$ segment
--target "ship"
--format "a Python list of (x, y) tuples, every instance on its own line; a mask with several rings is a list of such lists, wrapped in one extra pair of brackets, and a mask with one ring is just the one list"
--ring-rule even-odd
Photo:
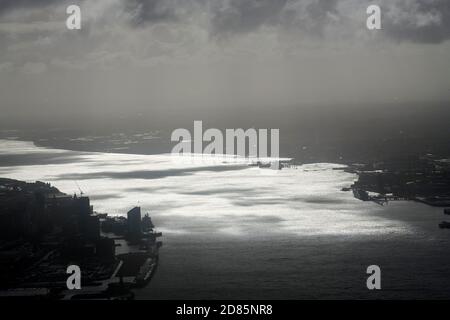
[(281, 170), (283, 167), (281, 161), (277, 161), (265, 162), (264, 162), (259, 161), (248, 164), (248, 166), (253, 167), (264, 168), (268, 168), (276, 170)]
[(138, 287), (142, 287), (146, 285), (151, 279), (156, 270), (158, 263), (158, 256), (154, 256), (152, 257), (148, 257), (144, 263), (140, 268), (138, 273), (135, 278), (135, 285)]
[(354, 197), (360, 200), (365, 201), (369, 201), (370, 199), (368, 192), (359, 188), (355, 187), (352, 188), (352, 189)]

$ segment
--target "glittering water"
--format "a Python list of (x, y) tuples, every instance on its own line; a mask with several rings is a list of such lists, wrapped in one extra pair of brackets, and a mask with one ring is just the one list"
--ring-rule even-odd
[[(106, 153), (86, 153), (37, 147), (31, 142), (0, 140), (0, 176), (29, 181), (39, 180), (50, 182), (65, 193), (79, 192), (77, 185), (90, 197), (96, 211), (120, 215), (136, 205), (149, 212), (158, 228), (164, 235), (159, 269), (151, 284), (137, 293), (140, 298), (442, 298), (449, 297), (450, 279), (448, 250), (450, 231), (437, 229), (437, 223), (443, 219), (442, 210), (415, 203), (399, 202), (384, 207), (354, 199), (350, 193), (339, 190), (355, 181), (355, 176), (340, 170), (342, 166), (334, 164), (311, 164), (279, 171), (250, 167), (240, 159), (182, 158), (166, 155), (137, 155)], [(379, 264), (382, 270), (382, 291), (376, 292), (367, 290), (365, 268), (371, 264)]]

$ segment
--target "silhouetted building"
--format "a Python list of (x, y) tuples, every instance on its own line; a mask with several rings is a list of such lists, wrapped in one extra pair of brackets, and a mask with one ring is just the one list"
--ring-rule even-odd
[(151, 218), (147, 212), (142, 219), (142, 227), (144, 231), (151, 231), (154, 227), (153, 223), (152, 222)]
[(84, 220), (84, 226), (83, 230), (86, 237), (92, 240), (94, 240), (100, 238), (100, 222), (99, 217), (95, 216), (87, 216)]
[(130, 210), (127, 214), (128, 232), (128, 236), (129, 240), (135, 242), (140, 240), (142, 236), (141, 214), (141, 208), (139, 207), (134, 207), (134, 208)]
[(90, 204), (90, 200), (89, 197), (81, 196), (83, 197), (78, 197), (74, 196), (73, 201), (74, 199), (74, 206), (75, 214), (77, 214), (83, 216), (89, 215), (92, 214), (92, 208)]

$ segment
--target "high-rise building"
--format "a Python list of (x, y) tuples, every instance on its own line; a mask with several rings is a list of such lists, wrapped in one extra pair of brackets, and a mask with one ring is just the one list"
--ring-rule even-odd
[(138, 241), (140, 240), (142, 236), (141, 215), (141, 208), (139, 207), (134, 207), (134, 208), (130, 210), (127, 214), (128, 232), (128, 237), (130, 241)]

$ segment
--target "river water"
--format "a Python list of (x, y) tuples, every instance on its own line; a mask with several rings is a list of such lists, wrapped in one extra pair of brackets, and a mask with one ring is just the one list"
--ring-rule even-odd
[[(310, 164), (280, 171), (250, 167), (243, 160), (179, 157), (174, 157), (166, 154), (144, 155), (76, 151), (39, 147), (30, 142), (14, 140), (0, 140), (0, 176), (27, 181), (41, 180), (50, 183), (66, 193), (79, 193), (78, 186), (90, 198), (95, 210), (115, 215), (123, 215), (134, 206), (141, 206), (143, 212), (149, 212), (158, 230), (163, 232), (158, 271), (150, 284), (136, 293), (139, 299), (201, 298), (234, 299), (331, 299), (410, 298), (421, 299), (450, 297), (450, 231), (437, 228), (437, 224), (445, 218), (441, 209), (411, 202), (392, 202), (385, 206), (357, 200), (348, 192), (339, 191), (357, 179), (355, 175), (344, 172), (341, 165), (326, 163)], [(381, 290), (368, 290), (366, 286), (366, 267), (376, 264), (381, 268)]]

